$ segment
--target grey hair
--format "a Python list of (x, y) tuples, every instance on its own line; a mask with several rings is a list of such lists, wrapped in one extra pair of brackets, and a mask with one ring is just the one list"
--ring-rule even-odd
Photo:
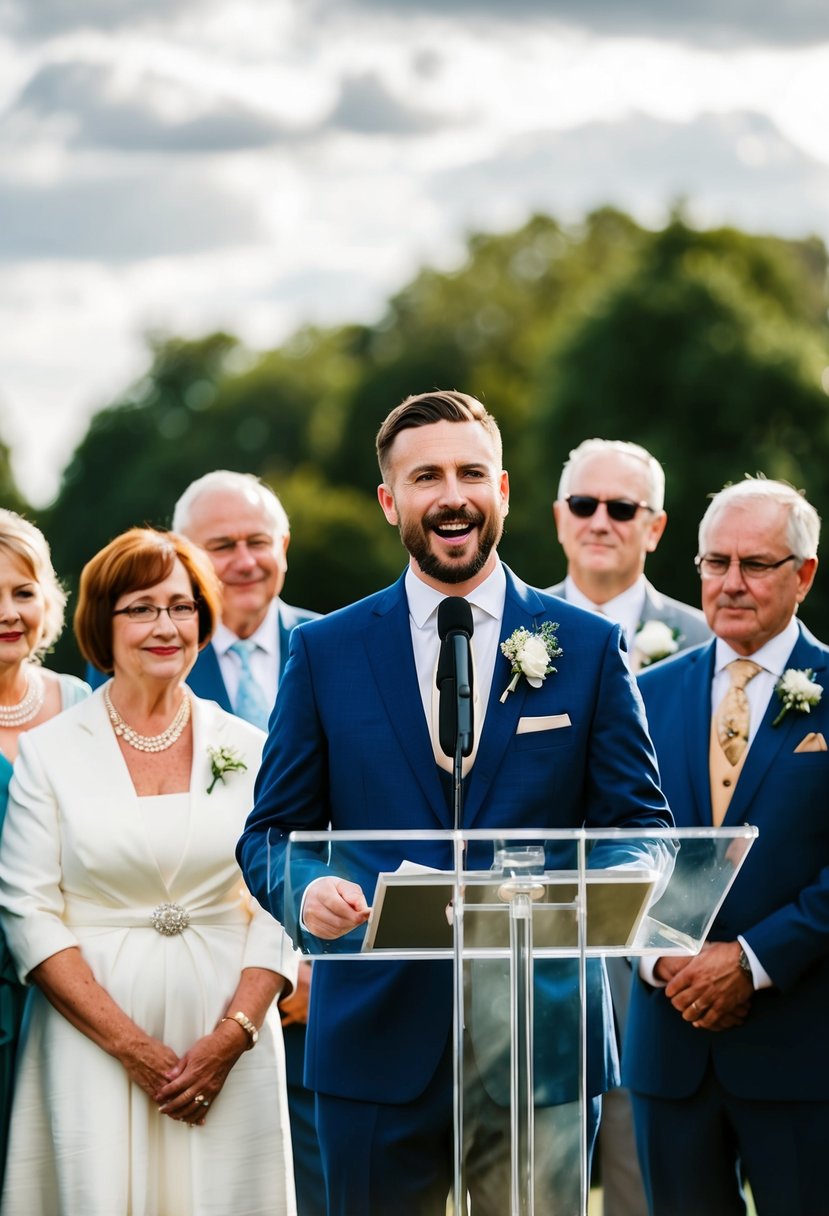
[(712, 525), (729, 506), (741, 504), (751, 505), (759, 500), (773, 501), (786, 508), (788, 512), (786, 535), (787, 544), (800, 565), (806, 560), (817, 556), (820, 533), (821, 521), (816, 509), (809, 503), (804, 494), (786, 482), (746, 475), (745, 480), (728, 485), (714, 495), (699, 525), (698, 543), (700, 555), (706, 552), (706, 538)]
[(197, 499), (208, 493), (230, 491), (250, 496), (252, 492), (258, 498), (270, 521), (277, 539), (289, 535), (290, 529), (288, 517), (280, 501), (272, 489), (254, 475), (227, 470), (215, 470), (204, 475), (191, 483), (183, 492), (175, 504), (172, 521), (172, 530), (187, 536), (192, 508)]
[(571, 451), (562, 469), (556, 500), (562, 501), (568, 496), (572, 475), (575, 467), (586, 457), (599, 453), (610, 453), (622, 455), (639, 461), (645, 465), (648, 478), (648, 505), (656, 514), (664, 510), (665, 490), (665, 475), (661, 464), (643, 447), (632, 442), (591, 438), (584, 441)]

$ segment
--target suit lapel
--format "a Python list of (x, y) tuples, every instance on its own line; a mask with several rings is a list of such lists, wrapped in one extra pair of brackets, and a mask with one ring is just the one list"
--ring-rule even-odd
[(451, 813), (442, 787), (438, 768), (434, 759), (429, 731), (424, 714), (412, 647), (408, 605), (404, 587), (404, 576), (375, 604), (368, 622), (365, 640), (367, 659), (392, 728), (416, 779), (442, 827), (452, 827)]
[(696, 653), (685, 671), (681, 695), (688, 707), (685, 722), (686, 771), (693, 795), (694, 811), (700, 826), (709, 827), (712, 822), (712, 811), (709, 770), (709, 755), (711, 720), (711, 688), (716, 643), (712, 644)]
[[(773, 694), (747, 756), (724, 822), (728, 825), (743, 822), (760, 786), (781, 752), (793, 751), (797, 740), (804, 732), (803, 714), (790, 710), (777, 728), (771, 725), (781, 709), (779, 698)], [(826, 656), (800, 625), (800, 635), (785, 666), (797, 669), (812, 668), (816, 674), (826, 669)]]
[(199, 654), (195, 664), (187, 679), (188, 684), (199, 698), (215, 701), (228, 712), (233, 712), (221, 672), (217, 654), (211, 642)]
[(283, 617), (281, 606), (277, 606), (277, 631), (279, 663), (278, 667), (277, 688), (281, 682), (289, 652), (291, 628), (287, 626)]

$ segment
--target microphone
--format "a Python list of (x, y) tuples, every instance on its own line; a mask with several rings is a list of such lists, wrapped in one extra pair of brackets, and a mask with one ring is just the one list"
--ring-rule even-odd
[(441, 643), (436, 680), (439, 691), (439, 744), (445, 755), (456, 758), (459, 747), (461, 756), (470, 756), (473, 746), (473, 712), (470, 643), (474, 630), (472, 611), (469, 602), (461, 597), (445, 597), (439, 605), (437, 616), (438, 633)]

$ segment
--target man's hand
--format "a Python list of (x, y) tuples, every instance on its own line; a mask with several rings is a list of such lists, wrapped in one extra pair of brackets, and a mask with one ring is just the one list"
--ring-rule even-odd
[(682, 970), (688, 965), (688, 960), (687, 956), (662, 956), (658, 958), (653, 970), (653, 975), (655, 979), (666, 985)]
[(709, 944), (674, 975), (665, 989), (665, 995), (685, 1020), (691, 1022), (695, 1027), (715, 1031), (721, 1031), (741, 1024), (748, 1014), (754, 989), (750, 977), (740, 966), (740, 942), (734, 941)]
[(293, 1024), (307, 1024), (311, 973), (311, 966), (309, 962), (301, 961), (299, 965), (297, 982), (295, 987), (290, 994), (278, 1002), (278, 1009), (283, 1027)]
[(303, 908), (303, 923), (310, 933), (322, 939), (331, 940), (338, 938), (368, 920), (370, 912), (361, 889), (357, 884), (335, 877), (327, 877), (314, 882), (308, 889)]

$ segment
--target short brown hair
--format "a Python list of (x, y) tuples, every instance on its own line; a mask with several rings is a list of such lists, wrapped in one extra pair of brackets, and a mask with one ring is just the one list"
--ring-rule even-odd
[(440, 421), (461, 422), (474, 421), (479, 422), (491, 437), (495, 446), (499, 467), (502, 462), (502, 441), (497, 422), (480, 401), (470, 395), (454, 390), (435, 390), (427, 393), (409, 396), (388, 415), (379, 429), (376, 439), (377, 456), (382, 476), (386, 479), (391, 448), (398, 434), (404, 430), (433, 424)]
[(113, 670), (112, 634), (114, 605), (122, 595), (154, 586), (169, 576), (177, 559), (181, 561), (190, 579), (194, 598), (198, 605), (199, 643), (200, 649), (209, 642), (220, 613), (220, 584), (208, 557), (190, 541), (175, 533), (135, 527), (116, 537), (88, 562), (81, 573), (78, 602), (74, 617), (74, 631), (83, 657), (100, 670), (109, 673)]

